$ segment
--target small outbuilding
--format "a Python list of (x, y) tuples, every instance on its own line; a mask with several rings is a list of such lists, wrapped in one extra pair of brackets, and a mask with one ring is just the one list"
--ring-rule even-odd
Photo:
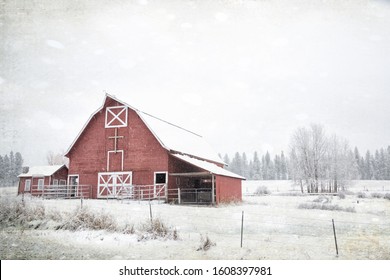
[(68, 169), (66, 165), (53, 165), (51, 166), (36, 166), (29, 168), (28, 172), (19, 175), (19, 181), (18, 194), (28, 193), (34, 195), (42, 195), (46, 191), (50, 189), (57, 188), (57, 189), (62, 187), (65, 188), (67, 187)]

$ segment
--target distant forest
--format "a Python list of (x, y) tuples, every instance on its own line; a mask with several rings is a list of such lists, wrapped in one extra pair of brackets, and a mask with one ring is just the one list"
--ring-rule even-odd
[[(279, 154), (272, 156), (268, 151), (263, 155), (259, 155), (258, 151), (254, 153), (250, 159), (245, 152), (241, 153), (237, 152), (231, 157), (226, 153), (223, 157), (220, 155), (224, 162), (228, 164), (227, 169), (248, 179), (253, 180), (290, 180), (294, 179), (294, 167), (289, 157), (283, 151)], [(352, 169), (350, 180), (390, 180), (390, 145), (386, 148), (382, 148), (378, 149), (373, 152), (367, 150), (364, 155), (361, 155), (357, 147), (349, 151), (350, 161)]]
[(13, 186), (17, 184), (18, 182), (18, 178), (17, 176), (21, 174), (23, 170), (23, 160), (22, 155), (18, 152), (14, 153), (12, 150), (9, 154), (5, 154), (4, 156), (0, 155), (0, 186)]

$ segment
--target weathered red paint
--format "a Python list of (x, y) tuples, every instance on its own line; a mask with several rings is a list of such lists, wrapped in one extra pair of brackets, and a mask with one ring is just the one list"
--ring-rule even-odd
[(218, 203), (233, 202), (238, 202), (242, 200), (242, 196), (241, 179), (229, 177), (221, 176), (216, 175), (216, 202)]
[(79, 185), (92, 185), (92, 197), (96, 199), (97, 195), (98, 173), (102, 172), (133, 171), (132, 183), (135, 185), (146, 185), (154, 183), (154, 171), (168, 171), (168, 151), (163, 148), (144, 123), (140, 118), (137, 113), (130, 108), (128, 110), (128, 126), (117, 128), (117, 134), (124, 137), (117, 140), (117, 150), (123, 150), (123, 171), (122, 167), (121, 153), (110, 153), (110, 163), (107, 169), (107, 163), (108, 151), (114, 151), (114, 140), (109, 138), (115, 135), (115, 128), (105, 128), (105, 117), (106, 107), (117, 106), (123, 105), (112, 99), (108, 98), (106, 104), (91, 120), (69, 152), (67, 156), (70, 160), (69, 169), (69, 174), (79, 174)]
[[(117, 101), (107, 96), (104, 106), (93, 116), (69, 151), (67, 155), (70, 161), (69, 168), (69, 175), (79, 175), (79, 185), (90, 185), (92, 188), (92, 198), (97, 198), (98, 173), (107, 172), (132, 171), (132, 185), (154, 185), (154, 172), (182, 173), (183, 172), (199, 172), (204, 171), (196, 167), (171, 156), (169, 151), (164, 148), (134, 110), (128, 107), (127, 123), (127, 127), (111, 128), (105, 128), (106, 116), (106, 107), (119, 106), (124, 105)], [(225, 201), (231, 198), (234, 200), (241, 200), (241, 180), (222, 176), (218, 176), (217, 185), (217, 201)], [(168, 190), (177, 188), (174, 176), (168, 176)], [(117, 153), (113, 152), (107, 153), (115, 150), (115, 141), (112, 137), (116, 135), (122, 137), (117, 139)], [(122, 164), (122, 151), (123, 149), (123, 167)], [(234, 187), (234, 191), (229, 189)], [(236, 190), (239, 186), (240, 191)]]

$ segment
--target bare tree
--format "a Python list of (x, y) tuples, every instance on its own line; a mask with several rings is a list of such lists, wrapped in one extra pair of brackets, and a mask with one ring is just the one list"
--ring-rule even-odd
[(301, 183), (301, 187), (303, 190), (303, 182), (307, 188), (307, 192), (312, 193), (318, 192), (321, 181), (325, 178), (326, 162), (326, 154), (328, 142), (323, 126), (315, 124), (312, 124), (309, 129), (305, 128), (298, 128), (293, 135), (291, 141), (291, 159), (295, 173), (295, 179), (298, 179)]
[(291, 173), (295, 182), (301, 184), (301, 190), (303, 193), (304, 185), (306, 185), (308, 193), (327, 192), (337, 192), (341, 189), (344, 190), (352, 178), (356, 177), (358, 171), (354, 154), (349, 145), (347, 140), (342, 139), (335, 135), (331, 137), (326, 136), (324, 128), (320, 125), (313, 124), (308, 128), (300, 128), (296, 130), (291, 139), (290, 162), (290, 167)]
[(68, 165), (69, 161), (64, 155), (63, 157), (63, 153), (56, 153), (56, 155), (53, 151), (49, 151), (46, 156), (47, 162), (50, 165), (61, 165), (65, 164)]
[(335, 135), (334, 135), (329, 139), (328, 160), (328, 164), (327, 171), (329, 180), (328, 183), (328, 188), (329, 192), (337, 192), (340, 190), (345, 190), (348, 183), (353, 178), (357, 176), (358, 168), (356, 164), (355, 157), (346, 139), (342, 139)]

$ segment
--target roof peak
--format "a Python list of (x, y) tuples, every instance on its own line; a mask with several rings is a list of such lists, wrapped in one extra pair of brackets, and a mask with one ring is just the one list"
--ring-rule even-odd
[[(158, 120), (164, 122), (177, 128), (181, 129), (185, 131), (193, 134), (199, 137), (203, 137), (201, 135), (192, 131), (175, 124), (172, 123), (156, 116), (138, 109), (121, 100), (114, 95), (105, 92), (106, 98), (108, 97), (136, 111), (142, 113)], [(106, 101), (106, 99), (105, 98), (103, 105), (103, 107)]]

